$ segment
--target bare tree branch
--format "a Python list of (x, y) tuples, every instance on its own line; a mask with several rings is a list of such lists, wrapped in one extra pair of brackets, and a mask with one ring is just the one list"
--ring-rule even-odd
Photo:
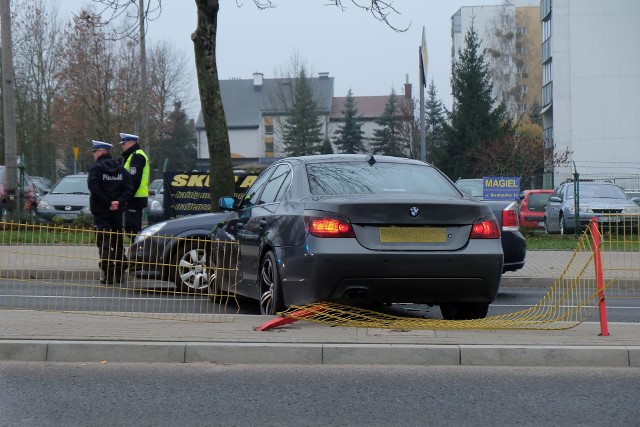
[[(411, 27), (411, 21), (408, 26), (404, 28), (397, 27), (390, 22), (389, 15), (394, 14), (400, 15), (400, 13), (393, 5), (393, 1), (373, 0), (366, 1), (362, 0), (350, 0), (355, 6), (368, 12), (377, 20), (384, 23), (396, 32), (405, 32)], [(346, 10), (343, 0), (329, 0), (327, 5), (340, 7), (343, 11)]]

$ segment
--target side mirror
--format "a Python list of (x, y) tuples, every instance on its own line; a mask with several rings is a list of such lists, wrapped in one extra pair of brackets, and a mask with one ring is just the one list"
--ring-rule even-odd
[(557, 203), (561, 202), (561, 198), (557, 196), (552, 196), (549, 198), (549, 202), (552, 202)]
[(224, 196), (219, 199), (218, 207), (222, 210), (230, 211), (234, 210), (235, 206), (236, 199), (233, 197), (228, 196)]

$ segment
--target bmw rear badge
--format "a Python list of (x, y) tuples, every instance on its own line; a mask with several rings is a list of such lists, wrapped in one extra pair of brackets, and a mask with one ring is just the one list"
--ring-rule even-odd
[(417, 217), (419, 214), (419, 208), (417, 207), (411, 207), (409, 211), (411, 216), (413, 217)]

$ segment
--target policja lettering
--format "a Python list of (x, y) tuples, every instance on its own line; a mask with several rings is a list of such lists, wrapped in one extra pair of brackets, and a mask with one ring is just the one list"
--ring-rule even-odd
[(112, 181), (123, 181), (123, 175), (121, 174), (116, 175), (102, 174), (102, 178), (103, 180)]

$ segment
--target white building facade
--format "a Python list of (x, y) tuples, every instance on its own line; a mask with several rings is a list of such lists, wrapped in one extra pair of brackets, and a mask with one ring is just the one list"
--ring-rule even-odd
[(542, 0), (540, 4), (542, 28), (542, 84), (543, 138), (546, 147), (557, 155), (569, 152), (569, 161), (562, 164), (553, 164), (548, 159), (544, 183), (546, 188), (552, 188), (569, 178), (577, 171), (582, 179), (609, 179), (625, 187), (640, 189), (640, 1), (636, 0)]

